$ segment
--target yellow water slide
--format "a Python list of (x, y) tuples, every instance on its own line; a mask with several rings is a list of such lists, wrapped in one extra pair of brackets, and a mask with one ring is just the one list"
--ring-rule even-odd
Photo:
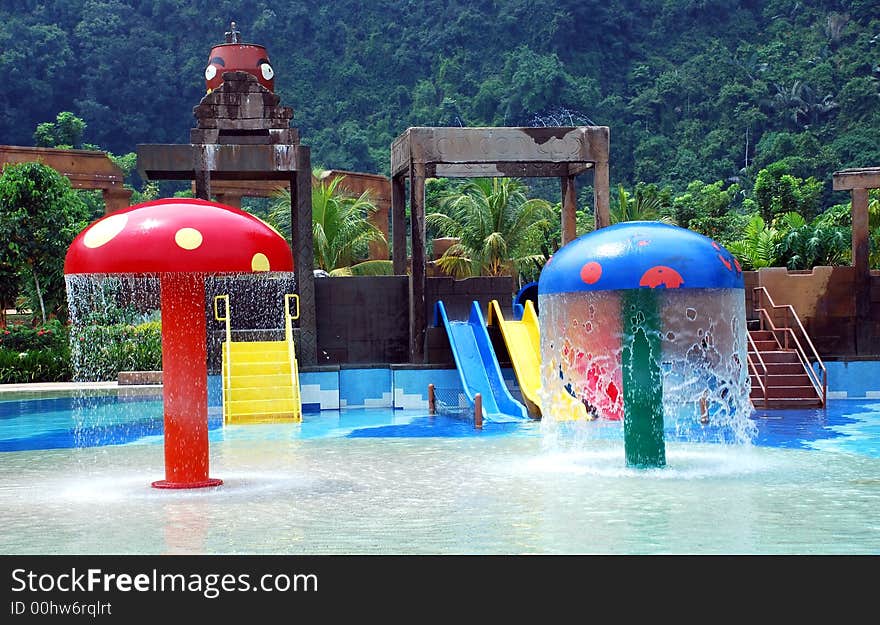
[[(537, 315), (532, 300), (526, 300), (521, 320), (505, 320), (497, 299), (490, 302), (487, 324), (491, 326), (497, 323), (507, 348), (524, 401), (532, 418), (540, 418), (547, 406), (541, 405), (547, 401), (542, 399), (542, 392), (540, 334)], [(582, 402), (564, 391), (549, 400), (553, 407), (555, 418), (562, 420), (588, 418), (586, 409)]]

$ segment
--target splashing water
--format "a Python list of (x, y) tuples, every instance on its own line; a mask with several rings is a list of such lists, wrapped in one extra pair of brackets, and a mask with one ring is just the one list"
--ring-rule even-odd
[(535, 114), (527, 123), (528, 126), (537, 127), (557, 127), (580, 126), (596, 126), (597, 124), (587, 116), (581, 112), (564, 107), (555, 107), (544, 112)]
[(149, 355), (151, 347), (136, 341), (144, 335), (137, 331), (138, 326), (149, 323), (160, 324), (159, 303), (159, 279), (154, 277), (87, 275), (65, 275), (71, 325), (70, 342), (73, 380), (79, 382), (109, 380), (115, 379), (119, 370), (161, 370), (161, 357), (157, 360)]
[[(137, 371), (161, 369), (161, 358), (155, 359), (156, 347), (143, 345), (144, 335), (137, 332), (138, 327), (151, 323), (162, 324), (159, 304), (159, 278), (154, 276), (112, 276), (93, 274), (65, 275), (71, 323), (71, 356), (75, 381), (115, 380), (118, 370)], [(236, 340), (281, 340), (284, 336), (284, 294), (296, 292), (294, 274), (289, 272), (268, 272), (263, 273), (229, 276), (209, 276), (205, 278), (205, 310), (207, 321), (209, 369), (216, 369), (220, 342), (225, 339), (225, 328), (214, 317), (213, 308), (214, 296), (229, 294), (232, 330)]]
[[(79, 382), (114, 381), (121, 371), (162, 371), (160, 291), (159, 278), (154, 276), (78, 274), (65, 276), (71, 322), (70, 343), (73, 380)], [(296, 292), (294, 274), (289, 272), (267, 272), (263, 273), (229, 276), (207, 276), (204, 281), (207, 334), (207, 365), (209, 374), (219, 374), (222, 342), (226, 340), (225, 325), (214, 318), (214, 297), (228, 293), (230, 297), (230, 317), (233, 340), (282, 340), (284, 336), (284, 294)], [(73, 409), (75, 439), (88, 447), (96, 432), (119, 421), (118, 410), (139, 410), (139, 404), (129, 407), (123, 401), (110, 410), (95, 410), (95, 398), (82, 392)], [(123, 419), (134, 427), (147, 428), (161, 434), (161, 412)], [(219, 397), (208, 400), (219, 405)]]
[[(548, 447), (583, 448), (591, 439), (623, 439), (623, 314), (633, 315), (637, 327), (651, 337), (648, 345), (659, 345), (659, 352), (652, 352), (651, 359), (661, 374), (663, 424), (668, 438), (681, 441), (750, 445), (757, 428), (749, 417), (752, 410), (749, 398), (750, 380), (748, 375), (744, 299), (739, 289), (665, 289), (658, 292), (659, 328), (646, 321), (645, 315), (626, 302), (623, 291), (548, 294), (540, 295), (543, 399), (551, 408), (541, 421)], [(597, 421), (568, 421), (554, 417), (553, 397), (564, 391), (584, 402)]]

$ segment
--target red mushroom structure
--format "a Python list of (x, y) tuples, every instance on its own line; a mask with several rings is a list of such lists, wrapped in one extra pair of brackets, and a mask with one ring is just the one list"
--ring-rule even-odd
[(113, 213), (93, 223), (79, 234), (68, 249), (64, 271), (66, 275), (93, 274), (159, 276), (161, 306), (165, 456), (165, 479), (152, 483), (155, 488), (199, 488), (219, 485), (223, 481), (209, 477), (205, 289), (205, 276), (275, 271), (288, 272), (294, 270), (291, 250), (283, 237), (266, 223), (247, 213), (231, 207), (198, 199), (163, 199), (133, 206)]

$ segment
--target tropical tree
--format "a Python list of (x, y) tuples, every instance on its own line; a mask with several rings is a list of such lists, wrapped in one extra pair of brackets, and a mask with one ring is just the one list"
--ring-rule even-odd
[(783, 234), (771, 224), (766, 224), (760, 214), (753, 214), (743, 230), (741, 239), (729, 242), (726, 247), (739, 261), (744, 270), (756, 270), (763, 267), (771, 267), (779, 265), (779, 245)]
[(840, 114), (842, 121), (854, 124), (867, 121), (877, 113), (880, 102), (880, 84), (875, 76), (858, 76), (850, 79), (842, 89), (839, 98), (841, 103)]
[(0, 328), (5, 328), (7, 324), (6, 310), (13, 307), (20, 292), (20, 280), (19, 271), (13, 266), (9, 264), (0, 264)]
[(458, 239), (435, 263), (445, 272), (456, 277), (509, 275), (515, 277), (520, 273), (530, 273), (547, 261), (538, 244), (550, 229), (553, 210), (549, 202), (536, 198), (526, 198), (527, 187), (518, 179), (508, 178), (472, 179), (448, 191), (439, 199), (439, 210), (426, 215), (426, 225), (445, 236)]
[(798, 127), (799, 117), (806, 104), (805, 98), (806, 92), (811, 89), (800, 80), (796, 80), (789, 86), (777, 83), (772, 84), (776, 91), (772, 99), (772, 105), (774, 109), (790, 123), (792, 127)]
[(728, 185), (723, 181), (707, 184), (700, 181), (694, 181), (689, 184), (685, 193), (674, 198), (668, 212), (674, 223), (705, 235), (726, 246), (729, 242), (739, 239), (750, 217), (745, 212), (745, 205), (754, 205), (750, 200), (743, 200), (743, 194), (740, 186), (736, 183)]
[(31, 294), (32, 310), (39, 310), (42, 322), (47, 321), (47, 312), (62, 316), (67, 312), (63, 274), (63, 264), (67, 248), (79, 231), (87, 225), (90, 214), (88, 208), (71, 186), (69, 180), (51, 168), (40, 163), (28, 162), (6, 166), (0, 180), (0, 241), (5, 242), (0, 248), (0, 266), (6, 265), (16, 268), (28, 276), (29, 285), (24, 292)]
[[(328, 182), (322, 179), (322, 171), (316, 170), (313, 175), (319, 182), (312, 187), (312, 222), (315, 270), (325, 270), (332, 276), (371, 275), (387, 275), (391, 273), (391, 262), (386, 260), (367, 260), (369, 242), (386, 242), (383, 233), (369, 221), (369, 216), (376, 211), (367, 191), (356, 197), (349, 194), (340, 186), (345, 176), (335, 177)], [(268, 220), (279, 232), (291, 233), (290, 213), (291, 209), (291, 190), (284, 188), (275, 193)]]
[(671, 222), (670, 218), (661, 213), (669, 206), (668, 193), (663, 193), (653, 185), (645, 185), (640, 183), (632, 193), (628, 192), (622, 184), (618, 186), (616, 201), (612, 202), (610, 208), (610, 218), (612, 223), (617, 223), (631, 221), (656, 221)]
[(850, 254), (851, 232), (848, 228), (833, 225), (818, 218), (808, 223), (800, 214), (791, 212), (784, 215), (777, 221), (783, 234), (779, 240), (778, 257), (785, 260), (788, 269), (810, 269), (816, 266), (828, 266), (839, 265), (848, 260)]
[(85, 121), (68, 111), (62, 111), (56, 117), (55, 122), (45, 122), (38, 124), (33, 136), (36, 145), (42, 147), (82, 148), (82, 138), (86, 125)]
[(817, 123), (821, 117), (838, 107), (831, 94), (827, 94), (821, 97), (808, 85), (800, 80), (795, 80), (790, 87), (774, 83), (776, 93), (773, 99), (773, 106), (790, 121), (793, 127), (806, 126)]
[(770, 220), (789, 212), (797, 212), (809, 220), (813, 219), (819, 212), (822, 190), (822, 182), (812, 177), (804, 179), (791, 175), (786, 164), (781, 162), (776, 162), (758, 172), (753, 191), (754, 197), (762, 216), (766, 220)]

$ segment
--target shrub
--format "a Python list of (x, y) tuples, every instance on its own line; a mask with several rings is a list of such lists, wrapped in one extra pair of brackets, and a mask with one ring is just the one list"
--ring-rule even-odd
[(15, 383), (54, 382), (71, 380), (70, 359), (69, 352), (66, 345), (60, 348), (51, 348), (22, 351), (0, 348), (0, 383), (6, 384)]
[(71, 332), (71, 348), (73, 372), (74, 379), (78, 381), (96, 381), (116, 379), (120, 371), (148, 371), (161, 370), (161, 321), (150, 321), (136, 325), (125, 324), (74, 326)]
[(57, 320), (50, 320), (44, 325), (34, 327), (20, 324), (13, 324), (4, 329), (0, 329), (0, 348), (19, 352), (32, 350), (53, 349), (57, 350), (68, 345), (68, 327)]
[(18, 324), (14, 324), (0, 330), (0, 383), (21, 383), (66, 381), (71, 379), (70, 356), (67, 327), (57, 320), (51, 320), (44, 325), (35, 327)]

